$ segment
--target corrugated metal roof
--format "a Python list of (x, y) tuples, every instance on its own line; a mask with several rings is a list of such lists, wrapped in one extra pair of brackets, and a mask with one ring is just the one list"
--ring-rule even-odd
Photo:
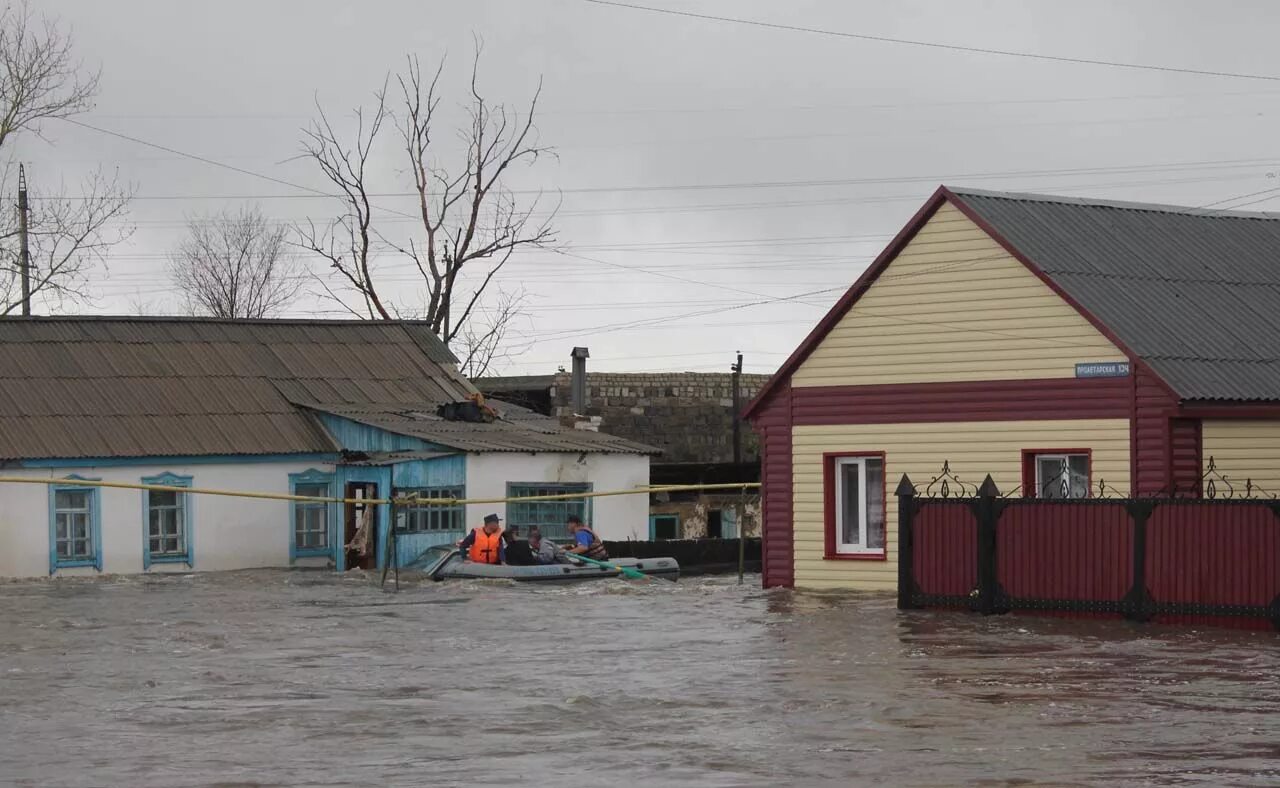
[(309, 403), (307, 407), (402, 435), (418, 438), (436, 445), (469, 452), (576, 452), (642, 454), (659, 454), (659, 449), (601, 433), (564, 427), (556, 420), (504, 402), (496, 406), (502, 417), (493, 423), (448, 421), (436, 416), (434, 407), (417, 408), (400, 406), (354, 406), (338, 403)]
[(1186, 400), (1280, 401), (1280, 214), (1212, 210), (1150, 204), (1101, 201), (1043, 195), (953, 189), (949, 190), (1109, 329)]
[(409, 322), (309, 321), (272, 320), (242, 321), (190, 318), (0, 318), (0, 459), (327, 452), (338, 448), (310, 414), (292, 403), (318, 401), (360, 407), (413, 405), (433, 409), (439, 403), (464, 399), (475, 390), (453, 369), (454, 358), (424, 324)]

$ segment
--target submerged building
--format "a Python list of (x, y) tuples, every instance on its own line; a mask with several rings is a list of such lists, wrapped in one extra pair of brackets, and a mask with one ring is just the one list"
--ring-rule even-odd
[[(414, 494), (432, 498), (495, 498), (630, 489), (648, 486), (650, 446), (596, 432), (576, 430), (519, 406), (501, 405), (482, 420), (465, 419), (467, 408), (441, 408), (471, 401), (477, 390), (457, 371), (455, 358), (424, 324), (413, 322), (85, 317), (0, 319), (0, 460), (3, 476), (40, 483), (0, 483), (0, 577), (302, 566), (377, 568), (387, 562), (386, 543), (393, 513), (388, 505), (332, 504), (59, 484), (74, 479), (272, 494), (375, 499)], [(403, 563), (431, 545), (455, 541), (491, 511), (513, 524), (541, 526), (556, 536), (570, 513), (580, 515), (606, 539), (646, 538), (649, 526), (647, 494), (396, 509), (398, 560)]]
[(999, 489), (1032, 497), (1085, 497), (1103, 490), (1134, 496), (1200, 496), (1202, 479), (1211, 467), (1254, 495), (1280, 494), (1280, 214), (1271, 214), (940, 188), (806, 338), (746, 411), (763, 440), (764, 585), (892, 590), (898, 583), (897, 503), (889, 493), (905, 474), (921, 486), (944, 469), (977, 484), (989, 474)]
[[(586, 368), (588, 349), (575, 347), (571, 356), (572, 370), (543, 375), (480, 378), (472, 382), (487, 396), (525, 406), (583, 431), (598, 431), (654, 447), (662, 453), (653, 457), (650, 472), (653, 486), (727, 484), (759, 481), (759, 438), (749, 423), (735, 417), (735, 376), (739, 407), (757, 395), (769, 379), (769, 375), (696, 372), (658, 373), (589, 372)], [(735, 538), (740, 534), (759, 537), (759, 494), (753, 487), (746, 495), (736, 490), (696, 490), (653, 493), (650, 502), (649, 539)]]

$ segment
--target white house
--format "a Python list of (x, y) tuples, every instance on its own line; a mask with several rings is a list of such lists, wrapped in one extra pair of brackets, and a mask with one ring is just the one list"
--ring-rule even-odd
[[(417, 492), (422, 497), (493, 498), (629, 489), (648, 485), (651, 448), (595, 432), (571, 429), (520, 408), (496, 403), (500, 418), (491, 422), (462, 421), (438, 415), (440, 406), (467, 400), (475, 390), (456, 370), (456, 360), (423, 323), (389, 322), (84, 317), (0, 319), (0, 460), (2, 476), (52, 480), (74, 478), (264, 493), (379, 499)], [(377, 526), (377, 549), (365, 555), (345, 549), (363, 516), (363, 505), (327, 504), (85, 486), (0, 482), (0, 577), (231, 569), (299, 565), (376, 568), (383, 565), (392, 507), (375, 504), (370, 516)], [(578, 499), (396, 509), (398, 561), (405, 562), (430, 545), (454, 541), (492, 511), (521, 526), (537, 524), (557, 535), (568, 514), (580, 514), (605, 539), (647, 538), (648, 496), (640, 494)]]

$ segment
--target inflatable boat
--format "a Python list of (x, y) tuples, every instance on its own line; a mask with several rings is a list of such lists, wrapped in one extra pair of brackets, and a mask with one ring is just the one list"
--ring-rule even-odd
[(616, 578), (622, 576), (624, 568), (652, 577), (675, 580), (679, 577), (679, 564), (674, 558), (664, 557), (638, 559), (632, 558), (610, 559), (605, 566), (590, 565), (570, 558), (565, 559), (566, 563), (527, 566), (495, 565), (466, 561), (460, 552), (448, 546), (436, 546), (426, 551), (405, 568), (423, 571), (435, 580), (476, 579), (501, 579), (525, 582), (573, 582)]

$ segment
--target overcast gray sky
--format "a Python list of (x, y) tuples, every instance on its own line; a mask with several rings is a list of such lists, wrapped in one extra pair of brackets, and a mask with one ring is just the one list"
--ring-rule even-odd
[[(564, 0), (175, 1), (171, 0), (47, 0), (33, 4), (73, 25), (80, 55), (103, 68), (102, 93), (87, 123), (291, 182), (326, 189), (316, 171), (295, 157), (315, 99), (337, 114), (364, 102), (409, 52), (431, 63), (447, 54), (445, 106), (452, 110), (463, 97), (474, 33), (486, 41), (481, 80), (490, 98), (522, 103), (544, 79), (539, 136), (560, 155), (512, 176), (511, 187), (564, 193), (557, 229), (563, 250), (595, 261), (531, 250), (505, 268), (505, 287), (527, 289), (530, 307), (514, 341), (523, 351), (502, 371), (513, 374), (552, 372), (574, 345), (589, 345), (596, 370), (726, 370), (736, 349), (746, 353), (748, 372), (772, 371), (938, 184), (1200, 205), (1279, 186), (1280, 82), (1039, 60), (757, 27)], [(1265, 2), (1020, 0), (879, 2), (732, 0), (641, 0), (645, 5), (851, 33), (1078, 58), (1279, 77), (1280, 5)], [(93, 131), (51, 121), (43, 127), (48, 143), (26, 134), (13, 147), (38, 182), (76, 181), (101, 162), (136, 184), (135, 235), (96, 276), (94, 313), (177, 312), (181, 309), (162, 268), (187, 216), (256, 201), (275, 221), (330, 218), (336, 202)], [(379, 192), (409, 189), (389, 139), (377, 161)], [(377, 263), (404, 288), (413, 286), (407, 262), (387, 253)], [(298, 316), (341, 316), (333, 305), (309, 296), (290, 312)], [(409, 198), (386, 197), (378, 204), (411, 211)], [(388, 217), (388, 234), (409, 232)]]

